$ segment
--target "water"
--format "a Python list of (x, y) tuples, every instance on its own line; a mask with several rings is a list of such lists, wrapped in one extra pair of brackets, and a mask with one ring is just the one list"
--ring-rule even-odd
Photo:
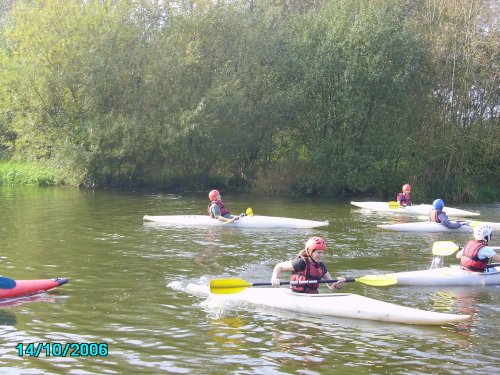
[[(0, 374), (121, 374), (125, 373), (206, 374), (455, 374), (476, 374), (496, 371), (499, 350), (497, 337), (500, 323), (500, 288), (372, 287), (357, 283), (348, 283), (343, 290), (395, 303), (429, 310), (472, 314), (472, 321), (438, 327), (414, 326), (315, 316), (301, 316), (294, 313), (242, 305), (213, 307), (204, 297), (185, 291), (188, 283), (205, 283), (213, 277), (238, 277), (252, 282), (269, 281), (274, 264), (295, 256), (309, 236), (321, 235), (329, 245), (326, 263), (332, 275), (354, 277), (380, 273), (428, 268), (432, 258), (430, 250), (434, 240), (451, 240), (461, 245), (470, 237), (465, 233), (428, 234), (384, 232), (375, 227), (376, 223), (389, 221), (386, 214), (365, 212), (341, 201), (321, 200), (296, 201), (279, 198), (227, 195), (222, 196), (232, 212), (243, 212), (251, 206), (256, 214), (331, 221), (327, 229), (293, 230), (167, 227), (142, 223), (142, 215), (181, 214), (204, 214), (208, 202), (205, 195), (175, 195), (148, 193), (0, 187), (0, 256), (1, 274), (16, 279), (69, 277), (69, 283), (46, 294), (0, 304)], [(107, 343), (110, 352), (106, 357), (19, 356), (16, 344), (64, 343)], [(457, 205), (464, 209), (481, 210), (481, 220), (500, 221), (500, 204), (490, 205)], [(398, 217), (402, 221), (412, 217)]]

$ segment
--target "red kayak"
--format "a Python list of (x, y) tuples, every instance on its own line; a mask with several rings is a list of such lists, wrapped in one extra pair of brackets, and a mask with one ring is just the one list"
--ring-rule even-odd
[(67, 278), (48, 279), (30, 280), (14, 280), (0, 275), (0, 299), (12, 298), (31, 295), (46, 291), (64, 284), (68, 282)]

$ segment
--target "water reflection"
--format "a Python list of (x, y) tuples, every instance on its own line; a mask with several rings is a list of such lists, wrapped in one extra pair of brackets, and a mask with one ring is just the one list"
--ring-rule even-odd
[(55, 295), (48, 293), (40, 293), (34, 295), (19, 297), (8, 299), (0, 299), (0, 309), (13, 307), (35, 302), (52, 303), (64, 304), (66, 300), (66, 296), (61, 296)]
[[(265, 351), (262, 358), (273, 364), (287, 373), (323, 373), (331, 370), (332, 362), (343, 368), (362, 369), (369, 362), (371, 366), (380, 366), (385, 369), (384, 359), (399, 357), (402, 369), (405, 363), (421, 358), (439, 356), (449, 351), (467, 347), (471, 344), (467, 337), (462, 336), (459, 329), (452, 325), (441, 327), (412, 326), (342, 318), (302, 315), (275, 309), (271, 311), (257, 307), (237, 305), (223, 307), (205, 301), (201, 304), (206, 310), (210, 325), (208, 339), (225, 355), (238, 355), (250, 351), (252, 347), (259, 346)], [(408, 350), (403, 359), (401, 351), (406, 345)], [(347, 366), (342, 358), (349, 359)]]
[(17, 322), (17, 320), (15, 314), (14, 314), (9, 311), (5, 311), (7, 310), (0, 309), (0, 325), (3, 326), (14, 326)]

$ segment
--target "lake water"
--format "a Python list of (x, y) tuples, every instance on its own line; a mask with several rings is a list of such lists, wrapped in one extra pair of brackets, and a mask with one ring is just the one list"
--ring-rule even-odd
[[(69, 283), (40, 296), (0, 303), (0, 374), (123, 374), (128, 373), (177, 374), (480, 374), (496, 372), (499, 357), (500, 287), (373, 287), (357, 283), (347, 283), (343, 290), (402, 305), (437, 311), (473, 314), (469, 322), (434, 327), (406, 325), (304, 315), (250, 306), (215, 306), (206, 302), (206, 298), (186, 292), (188, 283), (206, 283), (214, 277), (239, 277), (251, 282), (268, 282), (274, 265), (295, 256), (309, 236), (322, 236), (330, 246), (325, 261), (332, 275), (349, 277), (428, 268), (432, 260), (431, 247), (435, 240), (449, 240), (461, 245), (471, 236), (466, 233), (429, 234), (384, 232), (376, 227), (377, 223), (416, 220), (409, 216), (394, 216), (357, 209), (346, 201), (322, 200), (296, 200), (273, 197), (222, 195), (232, 212), (243, 212), (250, 206), (256, 215), (280, 216), (329, 221), (330, 225), (324, 229), (293, 230), (169, 227), (142, 223), (142, 215), (205, 214), (208, 201), (205, 194), (174, 195), (145, 192), (87, 191), (58, 188), (22, 188), (0, 187), (0, 274), (15, 279), (69, 277)], [(56, 350), (68, 343), (107, 344), (108, 356), (63, 356)], [(500, 221), (500, 204), (452, 205), (481, 211), (481, 220)], [(45, 345), (60, 355), (20, 356), (18, 343), (26, 348), (30, 343)], [(497, 238), (494, 234), (492, 244), (498, 246)], [(451, 256), (447, 264), (457, 262)]]

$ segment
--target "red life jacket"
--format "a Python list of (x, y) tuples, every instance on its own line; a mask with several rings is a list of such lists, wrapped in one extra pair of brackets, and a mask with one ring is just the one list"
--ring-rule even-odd
[(466, 243), (463, 250), (463, 254), (461, 258), (461, 268), (467, 270), (478, 272), (484, 272), (488, 266), (489, 258), (481, 259), (478, 258), (478, 253), (480, 249), (486, 246), (483, 241), (471, 240)]
[[(326, 266), (321, 262), (318, 263), (314, 261), (309, 257), (299, 256), (304, 261), (306, 265), (304, 270), (299, 272), (295, 272), (290, 276), (290, 281), (294, 282), (294, 281), (317, 280), (321, 280), (327, 271)], [(319, 285), (318, 283), (311, 283), (313, 284), (292, 285), (291, 288), (294, 292), (304, 293), (317, 294)]]
[(412, 205), (411, 200), (411, 196), (410, 194), (398, 193), (396, 201), (399, 202), (400, 205), (406, 204), (407, 205)]
[(441, 220), (439, 218), (440, 211), (434, 210), (436, 209), (431, 209), (431, 211), (429, 213), (429, 219), (432, 223), (433, 222), (441, 223)]
[(213, 204), (217, 204), (219, 207), (221, 211), (221, 216), (223, 216), (227, 214), (230, 214), (229, 210), (227, 209), (225, 205), (221, 200), (216, 200), (218, 201), (212, 201), (208, 206), (207, 210), (210, 217), (215, 218), (210, 209), (211, 205)]

